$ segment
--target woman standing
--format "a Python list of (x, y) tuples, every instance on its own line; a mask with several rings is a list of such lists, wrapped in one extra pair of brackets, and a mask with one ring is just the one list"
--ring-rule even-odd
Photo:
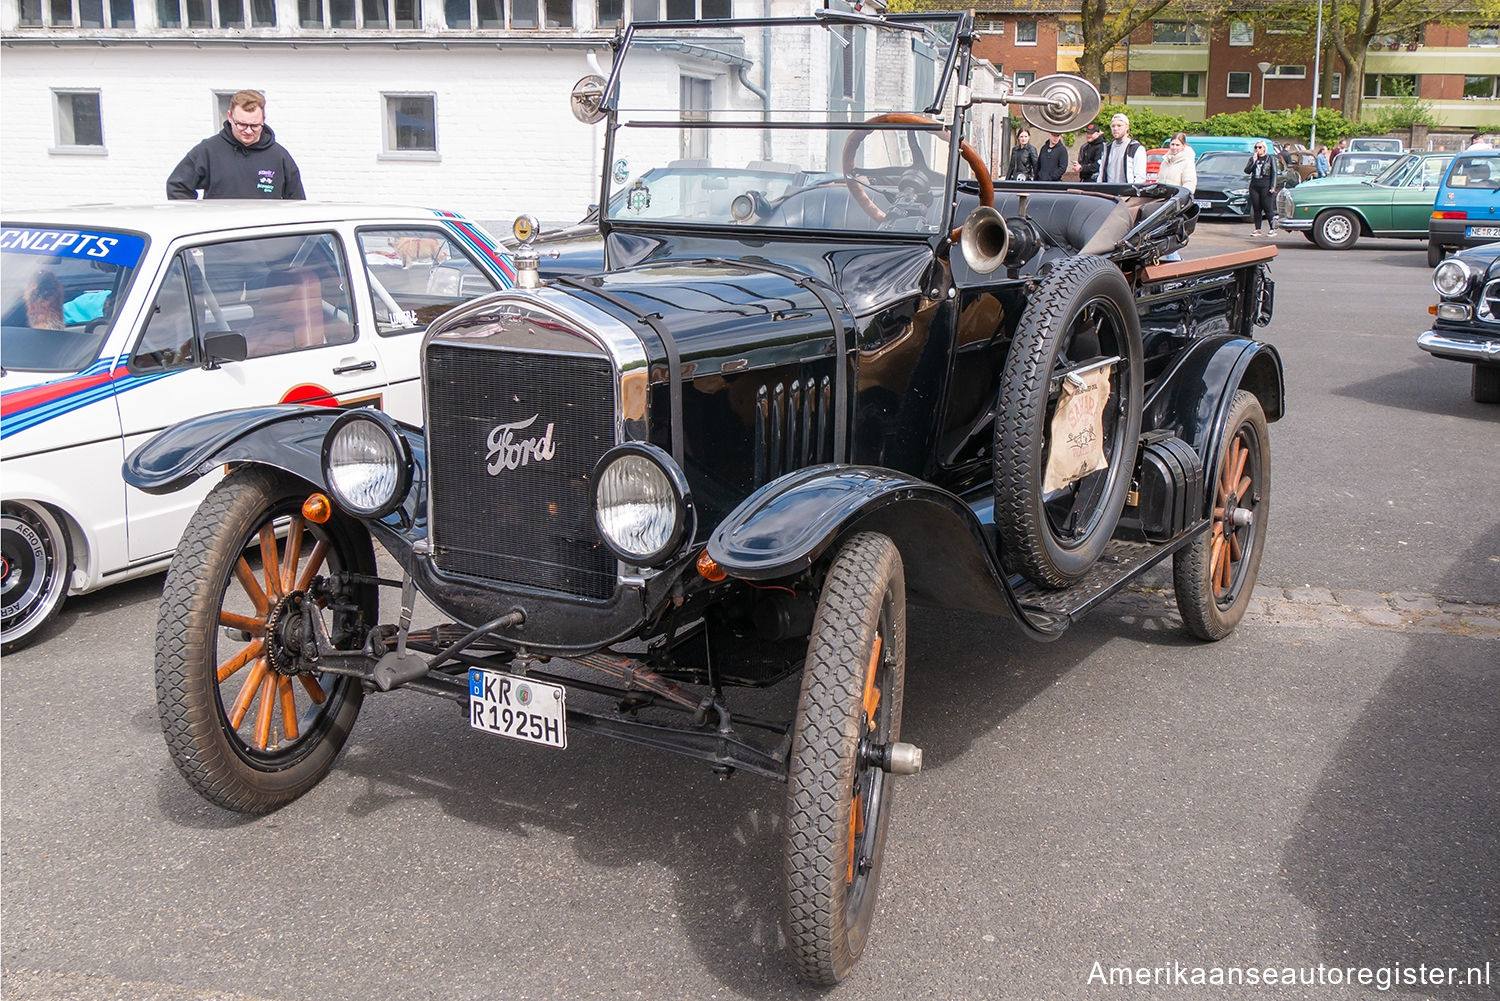
[(1252, 222), (1255, 228), (1251, 236), (1261, 237), (1261, 219), (1265, 218), (1267, 225), (1267, 235), (1275, 235), (1273, 191), (1277, 173), (1274, 159), (1268, 155), (1264, 142), (1256, 142), (1252, 156), (1247, 162), (1243, 172), (1249, 176), (1248, 198)]
[[(1190, 193), (1195, 192), (1198, 179), (1195, 164), (1195, 153), (1188, 144), (1184, 133), (1178, 132), (1169, 141), (1167, 154), (1160, 165), (1157, 179), (1159, 183), (1179, 186), (1187, 189)], [(1161, 258), (1163, 262), (1182, 260), (1177, 250)]]
[(1197, 179), (1194, 150), (1187, 144), (1185, 133), (1179, 132), (1172, 137), (1168, 144), (1168, 153), (1159, 166), (1158, 182), (1180, 186), (1193, 193), (1196, 189)]
[(1038, 158), (1036, 149), (1029, 144), (1029, 131), (1022, 129), (1017, 135), (1017, 144), (1012, 152), (1005, 178), (1011, 180), (1029, 181), (1035, 179), (1037, 175)]

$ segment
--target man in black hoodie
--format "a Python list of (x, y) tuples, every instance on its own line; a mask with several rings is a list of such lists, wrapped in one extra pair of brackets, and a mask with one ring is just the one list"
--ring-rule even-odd
[(168, 199), (195, 199), (200, 188), (204, 198), (230, 198), (245, 199), (266, 198), (302, 200), (306, 198), (297, 165), (290, 154), (276, 142), (273, 131), (265, 123), (265, 97), (259, 91), (245, 90), (232, 95), (223, 130), (196, 145), (173, 170), (166, 185)]

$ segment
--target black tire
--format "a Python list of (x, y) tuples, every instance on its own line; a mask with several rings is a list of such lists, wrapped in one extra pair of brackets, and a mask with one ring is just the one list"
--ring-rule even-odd
[[(905, 668), (905, 593), (902, 563), (895, 545), (887, 536), (865, 533), (851, 537), (840, 549), (829, 570), (819, 602), (808, 651), (789, 763), (783, 866), (784, 922), (788, 947), (800, 976), (813, 984), (830, 985), (844, 979), (864, 950), (876, 904), (894, 777), (868, 762), (861, 752), (866, 742), (879, 746), (899, 739)], [(870, 691), (876, 700), (873, 716), (865, 711)]]
[(72, 567), (69, 536), (61, 520), (47, 505), (29, 501), (6, 501), (0, 507), (0, 594), (3, 598), (3, 614), (0, 618), (0, 652), (9, 653), (21, 649), (38, 635), (40, 630), (57, 612), (66, 598)]
[[(995, 429), (995, 518), (1001, 549), (1012, 569), (1045, 586), (1063, 587), (1081, 578), (1102, 554), (1123, 511), (1133, 473), (1141, 423), (1143, 355), (1139, 321), (1130, 287), (1117, 267), (1101, 257), (1081, 256), (1065, 260), (1042, 279), (1019, 323), (1004, 369)], [(1124, 360), (1114, 366), (1109, 405), (1103, 418), (1104, 450), (1108, 466), (1045, 498), (1041, 492), (1053, 417), (1061, 391), (1053, 385), (1057, 375), (1092, 359), (1117, 355)]]
[(1429, 241), (1427, 248), (1427, 263), (1429, 268), (1435, 268), (1443, 260), (1446, 255), (1447, 248), (1433, 242)]
[(1317, 218), (1313, 227), (1314, 242), (1324, 250), (1345, 250), (1354, 246), (1360, 236), (1360, 223), (1358, 217), (1352, 212), (1340, 208), (1322, 213)]
[(1310, 230), (1301, 231), (1306, 240), (1311, 243), (1316, 243), (1316, 240), (1313, 234)]
[(1500, 366), (1478, 364), (1474, 364), (1471, 381), (1471, 397), (1476, 403), (1489, 404), (1500, 403)]
[[(163, 733), (175, 764), (199, 795), (222, 807), (245, 813), (269, 813), (308, 791), (330, 770), (359, 713), (364, 690), (356, 679), (320, 674), (291, 675), (269, 665), (264, 649), (285, 649), (273, 639), (263, 640), (289, 612), (292, 594), (314, 576), (344, 570), (374, 573), (374, 557), (369, 535), (359, 524), (337, 514), (323, 526), (302, 519), (299, 507), (309, 491), (298, 483), (263, 468), (245, 467), (230, 474), (207, 496), (190, 521), (168, 572), (159, 615), (156, 651), (156, 690)], [(334, 636), (347, 635), (341, 646), (359, 646), (365, 628), (376, 621), (378, 598), (373, 585), (364, 585), (356, 596), (360, 615), (333, 614)], [(274, 550), (280, 575), (273, 586), (266, 546)], [(303, 561), (309, 537), (314, 547)], [(230, 718), (240, 702), (240, 720)], [(296, 552), (288, 571), (286, 554)], [(276, 657), (283, 665), (295, 658)]]
[[(1213, 482), (1212, 530), (1199, 534), (1191, 543), (1174, 554), (1173, 573), (1175, 598), (1185, 626), (1198, 638), (1212, 641), (1227, 637), (1243, 618), (1251, 597), (1266, 538), (1271, 494), (1269, 437), (1266, 419), (1257, 397), (1243, 390), (1235, 392), (1219, 451), (1219, 464)], [(1248, 523), (1237, 523), (1236, 513), (1248, 514)]]

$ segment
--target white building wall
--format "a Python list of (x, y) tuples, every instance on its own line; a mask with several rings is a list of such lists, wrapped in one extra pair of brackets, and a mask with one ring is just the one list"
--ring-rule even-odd
[[(590, 71), (583, 46), (568, 47), (345, 48), (328, 45), (121, 45), (7, 46), (0, 61), (0, 207), (7, 215), (37, 207), (90, 202), (147, 203), (165, 200), (165, 178), (189, 148), (219, 127), (214, 92), (253, 88), (267, 93), (267, 120), (298, 163), (310, 199), (392, 201), (453, 209), (480, 220), (505, 221), (526, 210), (550, 227), (576, 222), (597, 198), (602, 128), (578, 124), (567, 108), (573, 83)], [(383, 92), (431, 93), (436, 97), (437, 159), (396, 159), (383, 154)], [(99, 90), (105, 153), (56, 152), (53, 90)], [(607, 68), (608, 51), (601, 41), (596, 54)]]

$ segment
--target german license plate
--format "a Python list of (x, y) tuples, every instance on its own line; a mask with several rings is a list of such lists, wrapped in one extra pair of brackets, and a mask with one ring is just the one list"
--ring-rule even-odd
[(1201, 209), (1210, 209), (1212, 205), (1211, 201), (1195, 199), (1195, 205)]
[(1500, 226), (1471, 226), (1467, 228), (1467, 235), (1470, 237), (1485, 238), (1500, 238)]
[(507, 673), (474, 668), (469, 671), (470, 721), (473, 728), (528, 742), (564, 749), (567, 745), (565, 706), (565, 689), (561, 686)]

